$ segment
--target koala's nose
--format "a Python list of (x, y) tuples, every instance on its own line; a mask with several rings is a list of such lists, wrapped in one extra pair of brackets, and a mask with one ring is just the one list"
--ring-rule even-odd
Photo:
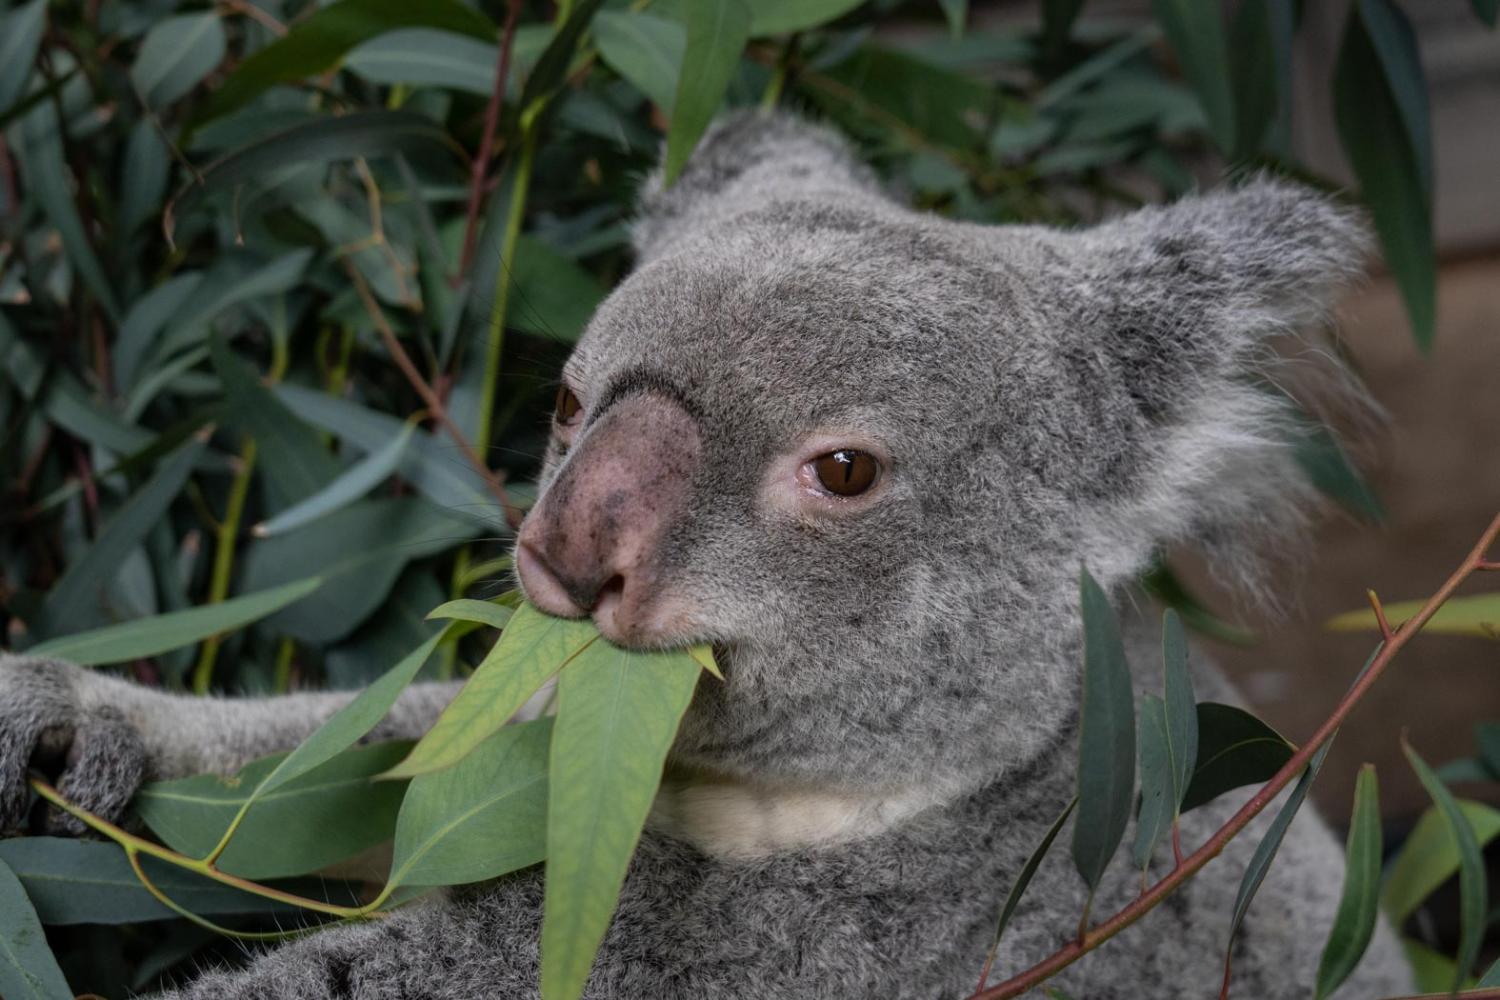
[(573, 445), (575, 450), (521, 526), (516, 553), (517, 572), (528, 599), (542, 611), (563, 617), (580, 617), (591, 613), (604, 636), (625, 646), (649, 643), (661, 633), (660, 556), (664, 536), (685, 512), (694, 468), (701, 451), (701, 436), (695, 420), (678, 404), (659, 395), (632, 394), (614, 405)]

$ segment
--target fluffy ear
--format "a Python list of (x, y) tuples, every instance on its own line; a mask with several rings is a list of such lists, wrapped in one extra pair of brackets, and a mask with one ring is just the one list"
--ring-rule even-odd
[(1289, 366), (1307, 369), (1310, 357), (1325, 362), (1323, 385), (1348, 400), (1354, 382), (1325, 351), (1303, 349), (1298, 356), (1283, 355), (1271, 346), (1278, 335), (1306, 333), (1325, 318), (1337, 296), (1361, 271), (1372, 241), (1359, 213), (1307, 188), (1259, 179), (1238, 190), (1187, 199), (1173, 205), (1147, 209), (1059, 241), (1069, 285), (1062, 328), (1054, 342), (1083, 430), (1070, 432), (1084, 456), (1082, 493), (1108, 499), (1106, 532), (1121, 532), (1148, 547), (1191, 536), (1218, 547), (1219, 565), (1254, 586), (1250, 539), (1299, 527), (1314, 492), (1293, 454), (1297, 435), (1308, 433), (1276, 386)]
[(846, 141), (834, 132), (785, 112), (742, 111), (720, 119), (708, 129), (673, 186), (664, 189), (661, 169), (654, 171), (643, 187), (632, 236), (640, 264), (668, 252), (679, 241), (743, 213), (781, 201), (812, 199), (823, 201), (854, 197), (883, 197), (872, 172), (855, 158)]

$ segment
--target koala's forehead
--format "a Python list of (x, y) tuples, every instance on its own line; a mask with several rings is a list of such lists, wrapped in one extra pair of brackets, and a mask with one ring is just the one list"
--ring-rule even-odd
[(709, 416), (768, 425), (785, 433), (855, 416), (925, 429), (972, 416), (995, 391), (999, 361), (1030, 324), (1023, 301), (1031, 294), (1025, 279), (974, 230), (915, 215), (877, 215), (867, 211), (787, 203), (744, 216), (635, 272), (602, 306), (569, 364), (569, 375), (594, 393), (610, 393), (614, 381), (643, 377), (667, 380)]

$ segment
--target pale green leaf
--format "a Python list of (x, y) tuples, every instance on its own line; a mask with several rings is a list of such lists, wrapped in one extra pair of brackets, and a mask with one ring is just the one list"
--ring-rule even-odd
[(470, 599), (455, 599), (440, 605), (427, 614), (426, 619), (454, 619), (463, 621), (476, 622), (498, 629), (504, 629), (515, 614), (515, 609), (489, 601)]
[[(1460, 869), (1459, 846), (1443, 814), (1434, 806), (1423, 813), (1411, 831), (1391, 866), (1382, 891), (1382, 904), (1394, 925), (1401, 925), (1422, 902)], [(1500, 811), (1482, 803), (1460, 799), (1455, 802), (1473, 831), (1476, 841), (1482, 848), (1500, 835)]]

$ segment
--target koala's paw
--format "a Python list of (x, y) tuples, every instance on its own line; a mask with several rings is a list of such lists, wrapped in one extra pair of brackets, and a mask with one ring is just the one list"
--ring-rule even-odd
[[(30, 801), (29, 772), (34, 768), (48, 774), (60, 774), (54, 785), (67, 800), (110, 821), (118, 819), (145, 775), (147, 760), (142, 738), (118, 711), (106, 705), (86, 708), (78, 694), (86, 678), (78, 668), (61, 662), (0, 656), (0, 835), (20, 832), (26, 820)], [(80, 835), (86, 830), (82, 822), (49, 804), (44, 814), (41, 833)]]

